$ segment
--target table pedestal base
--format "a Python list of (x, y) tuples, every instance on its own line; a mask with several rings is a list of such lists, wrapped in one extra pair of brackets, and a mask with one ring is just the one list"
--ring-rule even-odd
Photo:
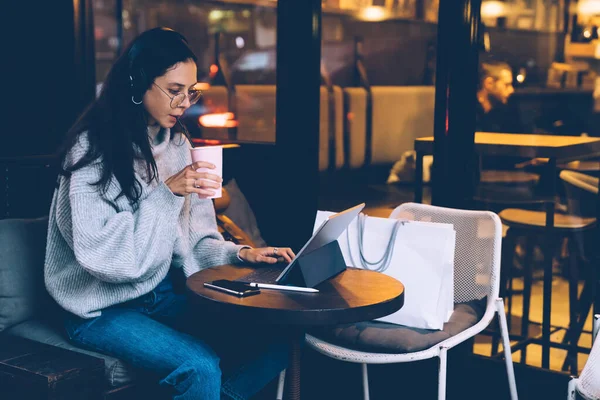
[(304, 341), (305, 333), (302, 331), (293, 334), (291, 340), (289, 365), (286, 371), (285, 378), (284, 400), (300, 400), (300, 382), (301, 354), (302, 345)]

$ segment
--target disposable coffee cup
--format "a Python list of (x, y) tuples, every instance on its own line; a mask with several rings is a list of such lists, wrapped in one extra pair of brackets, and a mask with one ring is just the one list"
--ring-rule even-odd
[[(200, 147), (191, 148), (191, 157), (193, 162), (204, 161), (215, 165), (215, 169), (205, 168), (200, 168), (195, 171), (199, 172), (207, 172), (211, 174), (217, 175), (222, 178), (223, 176), (222, 172), (223, 160), (223, 146), (204, 146)], [(201, 198), (206, 198), (210, 199), (222, 197), (222, 185), (218, 189), (208, 188), (215, 191), (215, 195), (211, 196), (197, 194)]]

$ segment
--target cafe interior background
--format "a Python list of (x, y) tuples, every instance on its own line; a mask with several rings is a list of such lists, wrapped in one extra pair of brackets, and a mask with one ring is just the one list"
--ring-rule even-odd
[[(319, 124), (318, 182), (289, 182), (294, 187), (276, 200), (283, 203), (301, 185), (315, 186), (319, 210), (340, 210), (365, 200), (369, 215), (386, 216), (397, 205), (415, 199), (415, 139), (434, 135), (439, 0), (322, 0), (321, 31), (321, 93)], [(85, 52), (94, 51), (82, 79), (93, 84), (92, 92), (99, 90), (111, 64), (138, 33), (156, 26), (168, 26), (185, 34), (198, 57), (199, 77), (205, 91), (202, 101), (189, 109), (183, 121), (197, 143), (225, 143), (237, 145), (226, 151), (225, 176), (236, 181), (255, 214), (258, 227), (267, 243), (281, 227), (272, 221), (261, 199), (277, 196), (270, 190), (253, 188), (243, 151), (257, 152), (278, 146), (280, 135), (276, 130), (277, 40), (277, 2), (269, 0), (171, 1), (147, 0), (93, 0), (87, 13), (92, 30)], [(576, 137), (600, 137), (600, 0), (483, 0), (481, 6), (481, 32), (477, 46), (480, 59), (498, 59), (510, 64), (515, 89), (504, 108), (503, 118), (520, 120), (521, 133)], [(515, 345), (520, 339), (541, 335), (543, 303), (543, 265), (548, 259), (543, 245), (547, 231), (537, 229), (545, 206), (534, 199), (550, 179), (556, 179), (555, 212), (561, 215), (581, 214), (595, 225), (595, 197), (584, 191), (573, 191), (559, 173), (565, 171), (600, 177), (600, 164), (597, 153), (585, 158), (559, 163), (557, 176), (545, 177), (544, 158), (517, 160), (509, 165), (492, 157), (480, 172), (475, 191), (480, 201), (468, 205), (500, 213), (507, 208), (522, 210), (512, 221), (519, 225), (508, 260), (510, 274), (506, 281), (507, 310)], [(552, 340), (563, 344), (569, 326), (581, 321), (575, 354), (564, 348), (551, 348), (549, 370), (566, 374), (579, 374), (591, 347), (591, 324), (597, 263), (593, 262), (594, 240), (571, 225), (556, 234), (552, 264)], [(43, 108), (26, 147), (19, 135), (9, 135), (0, 155), (5, 194), (0, 210), (3, 218), (40, 216), (47, 213), (53, 186), (51, 176), (31, 159), (50, 155), (58, 148), (63, 132), (73, 120), (78, 99), (67, 99), (72, 111), (61, 119)], [(542, 366), (540, 345), (530, 343), (526, 356), (522, 350), (513, 351), (514, 362), (536, 367)], [(23, 186), (17, 178), (25, 172), (37, 171), (36, 200), (22, 201)], [(493, 358), (492, 326), (489, 331), (476, 337), (473, 353)], [(431, 155), (424, 157), (423, 203), (432, 203)], [(295, 118), (303, 119), (305, 105), (300, 97), (294, 105)], [(504, 200), (510, 196), (523, 202), (509, 207)], [(45, 26), (55, 26), (60, 17), (47, 17)], [(20, 169), (15, 158), (27, 160)], [(499, 201), (493, 196), (500, 191), (505, 196)]]

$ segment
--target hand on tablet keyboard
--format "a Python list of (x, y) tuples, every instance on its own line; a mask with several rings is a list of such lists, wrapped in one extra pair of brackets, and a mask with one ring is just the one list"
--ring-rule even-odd
[(244, 248), (240, 251), (239, 255), (241, 259), (248, 263), (256, 264), (259, 263), (263, 263), (274, 264), (280, 262), (290, 263), (295, 256), (294, 252), (289, 248), (265, 247), (263, 248)]

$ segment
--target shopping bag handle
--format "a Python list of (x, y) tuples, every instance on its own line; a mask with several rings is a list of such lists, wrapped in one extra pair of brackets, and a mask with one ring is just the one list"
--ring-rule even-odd
[[(407, 221), (401, 220), (396, 220), (384, 253), (380, 259), (376, 261), (369, 261), (365, 256), (363, 239), (367, 215), (360, 213), (357, 219), (357, 233), (359, 253), (359, 261), (361, 266), (365, 269), (383, 272), (388, 268), (392, 258), (395, 242), (399, 228), (404, 225)], [(346, 231), (348, 243), (350, 246), (350, 241), (349, 230)]]

